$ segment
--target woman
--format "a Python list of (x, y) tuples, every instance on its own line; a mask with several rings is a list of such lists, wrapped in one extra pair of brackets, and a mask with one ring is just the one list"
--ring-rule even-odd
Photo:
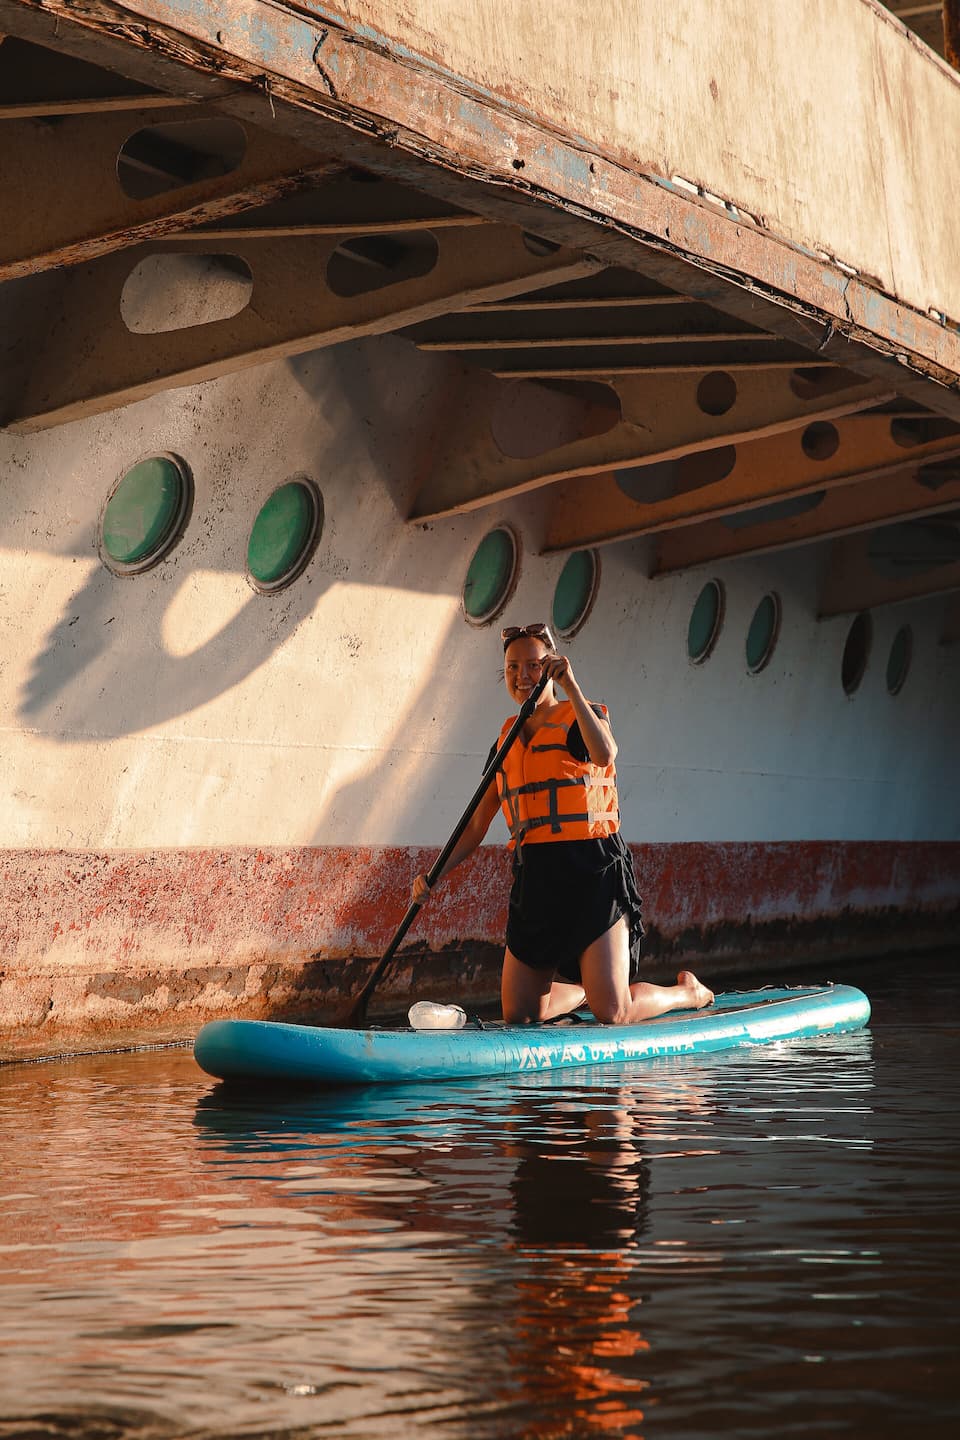
[[(531, 714), (489, 786), (442, 873), (441, 879), (478, 848), (500, 806), (512, 834), (513, 876), (501, 987), (503, 1018), (509, 1023), (541, 1022), (565, 1014), (586, 1001), (597, 1020), (617, 1024), (632, 1023), (674, 1010), (707, 1006), (715, 997), (690, 971), (681, 971), (674, 986), (662, 987), (639, 981), (641, 909), (630, 855), (620, 835), (614, 764), (617, 748), (604, 707), (587, 702), (567, 658), (558, 654), (548, 626), (539, 623), (502, 630), (505, 686), (514, 703), (522, 705), (545, 672), (549, 679)], [(413, 900), (422, 905), (430, 893), (424, 874), (413, 880)], [(512, 716), (501, 729), (501, 741), (513, 722)], [(557, 685), (568, 698), (558, 699)]]

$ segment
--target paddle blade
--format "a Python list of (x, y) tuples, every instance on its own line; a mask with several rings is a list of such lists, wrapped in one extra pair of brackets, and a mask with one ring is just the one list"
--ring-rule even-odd
[(366, 1024), (368, 1006), (370, 998), (376, 985), (386, 966), (386, 960), (380, 960), (365, 984), (347, 1008), (325, 1023), (326, 1028), (346, 1029), (361, 1028)]
[(344, 1029), (356, 1029), (363, 1028), (366, 1023), (368, 1003), (368, 994), (361, 993), (352, 1003), (349, 1009), (338, 1014), (323, 1023), (325, 1028)]

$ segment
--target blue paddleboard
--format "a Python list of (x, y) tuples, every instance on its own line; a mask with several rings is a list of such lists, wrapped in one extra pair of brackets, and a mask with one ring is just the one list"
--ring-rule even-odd
[(865, 994), (850, 985), (827, 985), (723, 993), (704, 1011), (679, 1011), (630, 1026), (605, 1026), (589, 1020), (582, 1024), (511, 1026), (491, 1021), (454, 1031), (374, 1028), (348, 1030), (259, 1021), (221, 1020), (208, 1023), (199, 1031), (193, 1051), (198, 1064), (210, 1074), (226, 1081), (266, 1081), (315, 1086), (442, 1081), (533, 1072), (567, 1067), (634, 1063), (663, 1056), (700, 1053), (857, 1029), (868, 1022), (871, 1007)]

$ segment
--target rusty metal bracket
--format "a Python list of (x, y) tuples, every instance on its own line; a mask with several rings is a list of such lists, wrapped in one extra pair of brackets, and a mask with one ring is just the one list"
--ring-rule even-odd
[(270, 360), (398, 328), (474, 300), (504, 296), (592, 273), (596, 263), (570, 251), (536, 256), (525, 246), (521, 231), (492, 227), (463, 233), (439, 232), (433, 266), (411, 275), (400, 266), (395, 277), (378, 269), (376, 252), (358, 251), (357, 270), (369, 258), (373, 263), (373, 286), (339, 294), (330, 285), (330, 266), (339, 247), (336, 237), (231, 242), (228, 255), (252, 276), (252, 301), (231, 317), (155, 333), (132, 333), (122, 318), (124, 287), (139, 264), (148, 257), (185, 253), (174, 241), (139, 247), (66, 271), (46, 338), (35, 348), (18, 396), (12, 397), (2, 423), (22, 433), (126, 404), (168, 388), (194, 383)]
[[(893, 397), (879, 385), (842, 372), (826, 371), (815, 379), (783, 370), (732, 376), (724, 371), (639, 378), (611, 377), (605, 382), (548, 387), (528, 380), (508, 383), (475, 371), (464, 370), (454, 419), (421, 486), (410, 519), (419, 520), (471, 510), (546, 486), (651, 462), (672, 460), (716, 447), (734, 445), (845, 416)], [(593, 487), (586, 483), (579, 492), (586, 498), (593, 496)]]
[(905, 566), (901, 576), (880, 569), (869, 553), (883, 530), (850, 535), (835, 541), (830, 548), (818, 610), (819, 618), (845, 614), (854, 614), (881, 606), (946, 594), (960, 590), (960, 561), (932, 565), (927, 568)]
[[(833, 538), (868, 527), (946, 513), (960, 505), (960, 465), (955, 461), (901, 472), (813, 494), (811, 507), (792, 515), (775, 514), (791, 505), (778, 505), (668, 532), (659, 537), (653, 575), (662, 575), (743, 555), (755, 555)], [(931, 472), (940, 470), (944, 479), (931, 489)]]
[[(169, 0), (138, 0), (134, 8), (93, 0), (0, 0), (0, 26), (49, 42), (54, 17), (71, 36), (57, 41), (97, 55), (94, 41), (103, 43), (117, 68), (150, 84), (206, 91), (227, 79), (243, 92), (223, 99), (224, 112), (253, 114), (265, 72), (270, 76), (267, 112), (271, 123), (316, 145), (493, 218), (529, 225), (565, 245), (594, 249), (605, 261), (671, 277), (668, 282), (790, 340), (815, 347), (829, 323), (835, 328), (823, 357), (892, 384), (924, 403), (960, 417), (960, 334), (944, 317), (911, 309), (836, 259), (804, 250), (764, 228), (763, 221), (682, 191), (652, 171), (642, 173), (576, 138), (560, 134), (504, 98), (480, 92), (445, 71), (353, 31), (326, 6), (268, 7), (250, 1), (184, 6)], [(313, 57), (323, 32), (323, 73), (321, 77)], [(264, 28), (242, 20), (267, 13), (270, 23)]]
[[(5, 160), (0, 188), (0, 209), (6, 218), (0, 234), (0, 281), (87, 261), (151, 238), (160, 238), (178, 229), (234, 214), (320, 182), (343, 171), (342, 164), (251, 126), (236, 127), (243, 146), (243, 156), (229, 173), (185, 182), (151, 196), (136, 199), (126, 194), (118, 177), (118, 157), (127, 140), (139, 132), (152, 133), (159, 124), (196, 125), (224, 120), (207, 106), (180, 108), (173, 118), (159, 117), (152, 109), (62, 117), (52, 124), (37, 120), (4, 121)], [(167, 144), (175, 155), (184, 148)]]
[(783, 436), (756, 440), (743, 445), (691, 455), (679, 460), (581, 480), (563, 482), (550, 491), (544, 522), (544, 552), (565, 550), (692, 525), (806, 495), (879, 478), (918, 464), (960, 456), (960, 424), (929, 415), (908, 417), (866, 412), (830, 421), (818, 421)]

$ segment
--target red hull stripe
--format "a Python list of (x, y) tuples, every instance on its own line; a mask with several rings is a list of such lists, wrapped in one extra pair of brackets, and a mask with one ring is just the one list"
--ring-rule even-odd
[[(0, 851), (0, 1058), (187, 1037), (214, 1015), (277, 1018), (321, 1014), (363, 983), (367, 961), (383, 952), (409, 902), (410, 879), (433, 860), (433, 848), (306, 847), (97, 852)], [(695, 964), (710, 981), (737, 970), (918, 949), (955, 940), (960, 920), (960, 843), (916, 842), (653, 843), (632, 846), (644, 905), (649, 979)], [(484, 847), (424, 906), (377, 995), (403, 1009), (418, 989), (475, 1001), (494, 996), (505, 920), (510, 858), (501, 847)]]
[[(5, 964), (40, 964), (54, 955), (114, 964), (162, 965), (209, 956), (324, 954), (331, 959), (375, 955), (387, 944), (408, 903), (411, 877), (435, 857), (432, 848), (305, 847), (96, 852), (12, 850), (0, 852), (0, 959)], [(761, 843), (664, 843), (632, 846), (647, 921), (665, 941), (719, 925), (748, 929), (774, 921), (824, 921), (845, 913), (948, 912), (960, 904), (960, 842), (824, 842)], [(500, 847), (485, 847), (438, 891), (418, 917), (410, 938), (433, 950), (464, 941), (500, 942), (505, 925), (509, 859)]]

